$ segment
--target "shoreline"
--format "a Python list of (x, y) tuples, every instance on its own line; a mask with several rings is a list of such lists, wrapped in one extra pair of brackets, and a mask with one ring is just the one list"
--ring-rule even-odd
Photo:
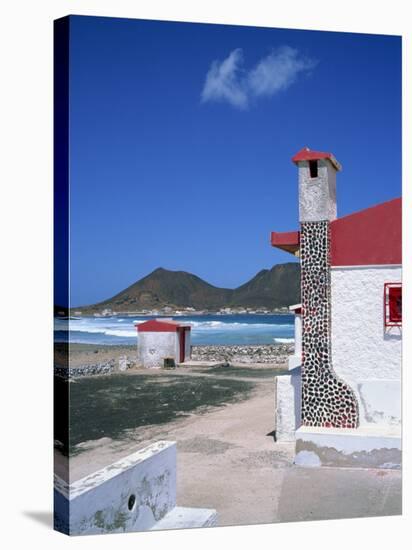
[(75, 308), (70, 308), (69, 316), (65, 315), (55, 315), (56, 319), (70, 320), (70, 318), (100, 318), (123, 317), (130, 317), (134, 316), (145, 317), (180, 317), (203, 316), (224, 316), (247, 315), (265, 316), (280, 315), (291, 315), (291, 313), (288, 309), (264, 311), (249, 311), (243, 310), (226, 312), (209, 310), (185, 311), (177, 310), (169, 312), (163, 312), (154, 310), (145, 312), (137, 311), (116, 311), (109, 314), (105, 314), (94, 311), (80, 311)]
[[(138, 345), (107, 345), (54, 343), (54, 371), (55, 375), (65, 378), (102, 375), (116, 374), (133, 370), (145, 370), (138, 364)], [(233, 364), (250, 365), (262, 365), (262, 367), (272, 365), (279, 365), (286, 362), (289, 355), (293, 353), (294, 343), (274, 343), (276, 344), (238, 345), (192, 345), (192, 351), (191, 360), (202, 362), (219, 362), (229, 365)]]

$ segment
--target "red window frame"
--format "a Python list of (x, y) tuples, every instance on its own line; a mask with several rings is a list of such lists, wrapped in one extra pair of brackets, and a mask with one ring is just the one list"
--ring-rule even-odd
[(384, 323), (385, 327), (402, 326), (402, 283), (396, 283), (393, 282), (384, 284)]

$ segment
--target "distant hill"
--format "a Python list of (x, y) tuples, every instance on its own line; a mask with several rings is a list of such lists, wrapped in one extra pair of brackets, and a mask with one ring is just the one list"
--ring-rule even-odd
[(276, 308), (295, 304), (300, 302), (300, 264), (296, 263), (277, 264), (269, 270), (267, 269), (262, 270), (248, 282), (234, 290), (231, 301), (231, 306)]
[(87, 313), (96, 312), (106, 308), (123, 312), (147, 309), (157, 309), (167, 306), (174, 308), (192, 307), (198, 310), (203, 309), (214, 310), (224, 307), (264, 307), (270, 309), (287, 306), (300, 301), (300, 267), (298, 263), (285, 263), (261, 271), (248, 282), (235, 289), (226, 289), (213, 286), (195, 275), (182, 271), (172, 271), (159, 268), (114, 296), (102, 302), (88, 306), (72, 308)]

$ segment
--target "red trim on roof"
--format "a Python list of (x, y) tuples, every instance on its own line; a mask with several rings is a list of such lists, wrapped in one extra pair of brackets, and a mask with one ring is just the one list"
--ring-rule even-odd
[(299, 249), (300, 245), (300, 233), (298, 230), (293, 232), (271, 232), (271, 245), (285, 251), (289, 252), (293, 254)]
[(402, 201), (400, 197), (392, 200), (335, 220), (331, 224), (331, 266), (337, 266), (402, 264)]
[(140, 324), (136, 325), (137, 332), (179, 332), (183, 330), (190, 330), (191, 327), (187, 325), (183, 325), (175, 321), (171, 320), (163, 320), (153, 319)]
[(306, 147), (298, 152), (293, 158), (292, 156), (292, 160), (296, 165), (298, 162), (305, 161), (325, 159), (330, 160), (336, 169), (336, 170), (341, 171), (342, 167), (336, 159), (332, 153), (326, 152), (313, 151)]

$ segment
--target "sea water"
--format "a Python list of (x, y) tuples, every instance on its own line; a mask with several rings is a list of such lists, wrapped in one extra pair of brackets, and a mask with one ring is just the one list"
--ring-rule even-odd
[[(191, 341), (193, 345), (244, 345), (286, 343), (294, 342), (294, 316), (287, 314), (233, 314), (229, 315), (195, 315), (172, 317), (176, 321), (191, 325)], [(135, 325), (154, 318), (147, 316), (114, 316), (110, 317), (83, 317), (69, 320), (55, 319), (55, 341), (60, 342), (83, 343), (113, 345), (133, 345), (137, 343), (137, 333)]]

